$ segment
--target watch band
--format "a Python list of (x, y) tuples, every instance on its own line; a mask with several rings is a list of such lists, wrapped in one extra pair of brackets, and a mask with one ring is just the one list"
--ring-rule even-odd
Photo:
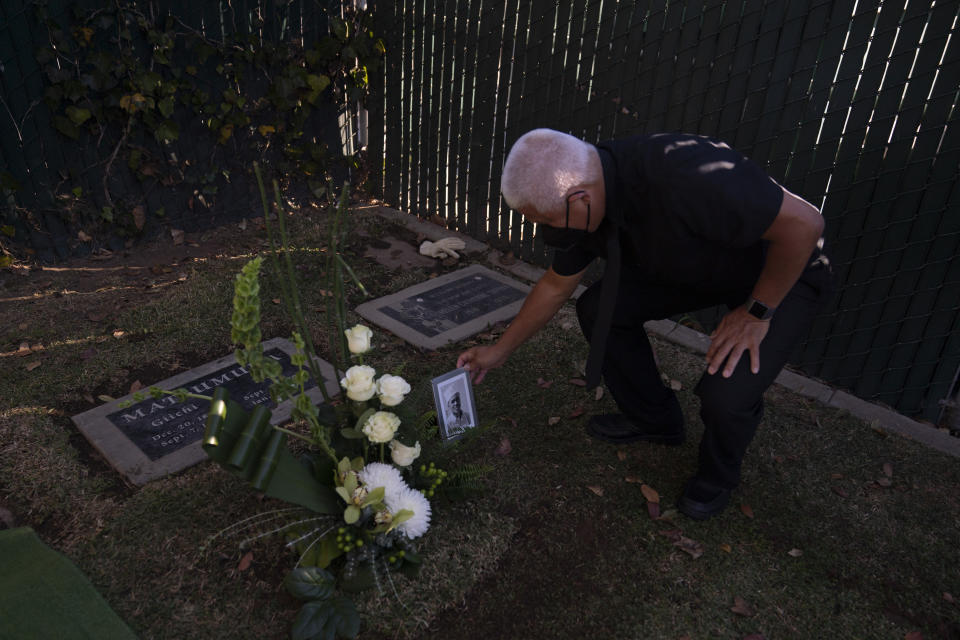
[(760, 320), (768, 320), (772, 318), (776, 309), (770, 307), (752, 297), (748, 299), (746, 306), (748, 313)]

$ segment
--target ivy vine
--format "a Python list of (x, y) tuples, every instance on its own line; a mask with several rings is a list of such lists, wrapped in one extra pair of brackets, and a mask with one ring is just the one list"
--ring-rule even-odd
[[(142, 191), (121, 188), (117, 173), (129, 170), (147, 189), (168, 188), (184, 193), (189, 207), (214, 207), (220, 187), (244, 174), (250, 179), (253, 159), (278, 174), (306, 182), (317, 197), (323, 194), (329, 169), (338, 158), (316, 140), (316, 128), (337, 123), (314, 121), (322, 105), (362, 102), (368, 93), (368, 75), (378, 67), (385, 51), (383, 41), (373, 33), (371, 13), (346, 8), (342, 16), (328, 14), (329, 33), (306, 45), (292, 37), (274, 41), (261, 35), (272, 27), (256, 16), (250, 16), (249, 33), (218, 38), (157, 7), (164, 3), (115, 0), (97, 9), (73, 8), (70, 25), (62, 25), (50, 15), (45, 2), (37, 3), (38, 19), (48, 30), (48, 43), (35, 54), (46, 79), (45, 99), (55, 130), (84, 149), (90, 166), (73, 166), (55, 190), (57, 199), (74, 204), (66, 209), (123, 236), (142, 232), (149, 216), (165, 216), (162, 208), (147, 212)], [(77, 176), (94, 169), (95, 189), (87, 178), (85, 192)]]

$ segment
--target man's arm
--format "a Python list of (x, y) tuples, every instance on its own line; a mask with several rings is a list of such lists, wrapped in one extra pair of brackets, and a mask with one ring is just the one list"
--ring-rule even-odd
[(561, 276), (550, 268), (541, 278), (527, 296), (518, 314), (494, 345), (473, 347), (459, 355), (456, 367), (464, 367), (469, 371), (474, 382), (479, 384), (489, 370), (501, 366), (515, 349), (542, 328), (571, 296), (582, 278), (584, 272), (569, 276)]
[[(762, 237), (769, 242), (765, 263), (751, 296), (771, 308), (777, 307), (800, 277), (823, 231), (824, 223), (819, 211), (804, 200), (784, 189), (784, 199), (777, 216)], [(726, 314), (711, 337), (711, 344), (707, 353), (708, 373), (712, 375), (723, 366), (723, 377), (730, 377), (744, 351), (750, 351), (752, 373), (758, 373), (760, 368), (759, 347), (769, 328), (769, 320), (760, 320), (749, 314), (746, 307), (739, 307)]]

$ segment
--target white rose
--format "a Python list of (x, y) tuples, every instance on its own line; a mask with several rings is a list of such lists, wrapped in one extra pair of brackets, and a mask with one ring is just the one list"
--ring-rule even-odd
[(421, 446), (418, 441), (413, 447), (406, 446), (396, 440), (390, 441), (391, 458), (395, 464), (402, 467), (408, 466), (421, 455)]
[(363, 354), (370, 350), (371, 346), (371, 340), (373, 333), (368, 327), (358, 324), (351, 328), (344, 331), (348, 342), (348, 349), (353, 354)]
[(357, 401), (366, 401), (373, 397), (376, 391), (376, 385), (374, 381), (375, 371), (373, 368), (365, 365), (358, 365), (349, 368), (346, 372), (344, 377), (340, 382), (341, 386), (346, 390), (348, 398)]
[(363, 433), (374, 443), (385, 443), (391, 441), (401, 421), (395, 414), (383, 411), (379, 411), (371, 415), (365, 423), (362, 428)]
[(381, 377), (377, 382), (377, 391), (380, 402), (385, 406), (395, 406), (401, 403), (406, 395), (411, 391), (410, 385), (401, 377), (387, 374)]

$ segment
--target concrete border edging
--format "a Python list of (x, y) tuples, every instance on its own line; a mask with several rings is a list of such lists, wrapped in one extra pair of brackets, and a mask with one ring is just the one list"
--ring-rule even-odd
[[(827, 406), (844, 410), (883, 431), (896, 434), (953, 456), (960, 458), (960, 439), (929, 425), (913, 420), (887, 407), (858, 398), (847, 392), (836, 389), (824, 383), (785, 369), (776, 378), (776, 383), (800, 395), (810, 398)], [(544, 274), (546, 270), (518, 260), (508, 265), (502, 264), (500, 252), (462, 233), (419, 219), (412, 215), (381, 205), (367, 209), (381, 216), (419, 233), (434, 241), (444, 237), (457, 237), (464, 241), (467, 252), (487, 252), (487, 261), (497, 267), (534, 283)], [(644, 323), (647, 330), (665, 339), (705, 355), (710, 339), (704, 334), (670, 320), (661, 320)], [(586, 288), (579, 286), (573, 297), (577, 298)]]

